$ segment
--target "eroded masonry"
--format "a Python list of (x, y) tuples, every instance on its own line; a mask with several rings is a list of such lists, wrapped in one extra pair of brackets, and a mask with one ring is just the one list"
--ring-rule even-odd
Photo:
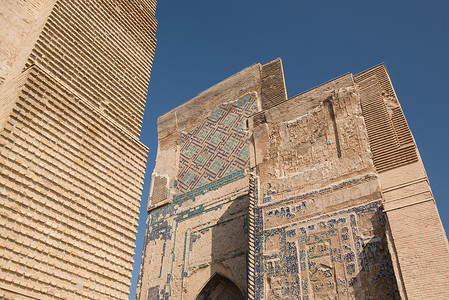
[(158, 118), (158, 151), (149, 198), (147, 228), (137, 295), (138, 299), (394, 299), (449, 299), (449, 255), (447, 238), (444, 232), (421, 159), (384, 65), (379, 65), (356, 75), (346, 74), (289, 99), (286, 94), (281, 61), (277, 59), (265, 65), (255, 64), (201, 93), (196, 97)]
[(129, 292), (140, 198), (148, 148), (138, 141), (155, 44), (156, 21), (154, 17), (156, 0), (87, 1), (75, 0), (3, 0), (0, 6), (0, 299), (126, 299)]

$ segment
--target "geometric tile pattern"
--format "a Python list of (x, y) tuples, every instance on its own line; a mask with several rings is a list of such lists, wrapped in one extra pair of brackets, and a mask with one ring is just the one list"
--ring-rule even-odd
[(177, 182), (178, 194), (183, 194), (193, 189), (198, 188), (223, 177), (248, 167), (250, 154), (247, 142), (249, 135), (244, 129), (244, 123), (248, 117), (257, 111), (256, 95), (251, 92), (231, 103), (226, 103), (221, 105), (200, 125), (181, 137), (182, 143), (178, 169)]

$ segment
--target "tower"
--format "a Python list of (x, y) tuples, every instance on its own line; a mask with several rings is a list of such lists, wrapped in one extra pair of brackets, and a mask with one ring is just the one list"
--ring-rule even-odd
[(447, 240), (418, 150), (395, 93), (385, 65), (381, 64), (355, 75), (347, 73), (291, 98), (287, 97), (281, 59), (264, 64), (256, 63), (199, 94), (194, 98), (158, 118), (158, 152), (150, 192), (147, 227), (137, 294), (138, 299), (302, 299), (445, 299), (449, 297), (447, 273), (449, 266), (449, 252)]
[(2, 2), (0, 60), (0, 165), (0, 295), (8, 299), (18, 296), (28, 299), (64, 298), (69, 299), (125, 299), (128, 293), (141, 192), (148, 148), (139, 141), (139, 137), (149, 76), (156, 43), (155, 34), (157, 23), (154, 16), (157, 0), (95, 1), (73, 0), (22, 0)]

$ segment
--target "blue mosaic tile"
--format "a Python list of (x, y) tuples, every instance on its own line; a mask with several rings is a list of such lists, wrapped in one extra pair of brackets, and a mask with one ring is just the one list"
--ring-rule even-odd
[(178, 168), (177, 181), (177, 190), (179, 195), (195, 189), (209, 182), (213, 182), (239, 170), (248, 168), (250, 153), (248, 143), (249, 134), (243, 130), (243, 124), (247, 118), (257, 111), (257, 96), (251, 93), (239, 98), (236, 102), (222, 104), (200, 125), (186, 134), (183, 134), (181, 138), (182, 143)]
[[(357, 282), (359, 277), (372, 281), (382, 291), (381, 296), (396, 299), (398, 295), (394, 274), (387, 248), (381, 241), (379, 237), (361, 238), (360, 233), (359, 222), (370, 220), (372, 229), (363, 227), (364, 229), (372, 230), (384, 224), (380, 202), (373, 202), (314, 218), (289, 224), (282, 228), (271, 229), (263, 231), (265, 238), (274, 234), (281, 234), (279, 252), (267, 255), (257, 252), (261, 258), (271, 264), (266, 264), (265, 276), (271, 277), (270, 281), (281, 283), (282, 287), (277, 289), (282, 292), (282, 299), (300, 299), (301, 293), (305, 300), (313, 290), (314, 296), (321, 295), (331, 288), (339, 294), (353, 296), (355, 287), (360, 288)], [(289, 207), (291, 212), (297, 205), (272, 208), (264, 213), (269, 216), (287, 217)], [(332, 264), (339, 264), (349, 278), (338, 278)], [(275, 259), (280, 259), (282, 268), (276, 268)], [(256, 278), (263, 277), (263, 273), (257, 273)], [(323, 261), (335, 262), (328, 266)], [(257, 251), (263, 251), (262, 247)]]

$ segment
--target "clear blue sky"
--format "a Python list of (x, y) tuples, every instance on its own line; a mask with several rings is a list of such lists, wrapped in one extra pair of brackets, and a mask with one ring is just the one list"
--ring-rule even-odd
[(141, 141), (150, 148), (145, 179), (135, 253), (130, 299), (134, 300), (144, 237), (147, 201), (157, 148), (156, 120), (158, 116), (195, 96), (200, 92), (256, 62), (266, 63), (278, 57), (282, 57), (288, 95), (290, 97), (347, 72), (355, 74), (382, 62), (386, 64), (399, 99), (417, 144), (429, 177), (443, 223), (449, 230), (449, 150), (449, 106), (448, 102), (449, 88), (449, 0), (415, 1), (343, 1), (255, 0), (159, 0), (156, 12), (158, 22), (156, 54), (154, 60), (141, 136)]

